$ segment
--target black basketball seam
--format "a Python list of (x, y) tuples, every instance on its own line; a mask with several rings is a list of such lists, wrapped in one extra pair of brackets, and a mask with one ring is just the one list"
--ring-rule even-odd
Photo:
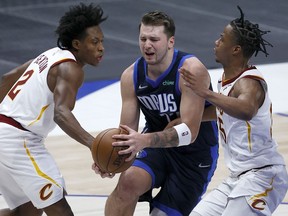
[[(106, 170), (109, 172), (114, 172), (112, 171), (111, 171), (108, 169), (111, 159), (112, 156), (115, 148), (114, 147), (113, 145), (112, 147), (112, 151), (110, 151), (110, 155), (108, 161), (108, 163), (106, 165)], [(119, 134), (122, 132), (118, 130), (119, 131), (118, 134)], [(115, 170), (114, 171), (115, 173)]]
[[(98, 148), (100, 147), (100, 144), (103, 138), (109, 131), (108, 128), (103, 134), (99, 140), (98, 144), (97, 145), (97, 154), (96, 161), (97, 159), (97, 164), (102, 171), (103, 167), (102, 168), (99, 162), (99, 158), (98, 160), (99, 156), (98, 154), (99, 154)], [(105, 171), (104, 169), (103, 171)]]

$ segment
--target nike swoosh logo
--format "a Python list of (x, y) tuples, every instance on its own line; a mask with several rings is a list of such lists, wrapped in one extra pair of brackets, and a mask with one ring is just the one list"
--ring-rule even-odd
[(145, 86), (139, 85), (139, 89), (144, 89), (148, 87), (149, 86)]
[(211, 166), (212, 165), (204, 165), (201, 163), (197, 166), (200, 168), (207, 168)]

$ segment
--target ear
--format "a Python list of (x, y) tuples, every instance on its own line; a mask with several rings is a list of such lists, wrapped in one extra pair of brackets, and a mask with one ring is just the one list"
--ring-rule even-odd
[(80, 48), (80, 41), (78, 39), (74, 39), (73, 41), (72, 39), (72, 46), (75, 50), (79, 50)]
[(242, 51), (242, 49), (240, 45), (235, 45), (233, 48), (233, 53), (232, 51), (233, 55), (237, 55), (241, 53)]
[(175, 37), (173, 36), (169, 38), (168, 43), (168, 49), (170, 49), (174, 47), (175, 41)]

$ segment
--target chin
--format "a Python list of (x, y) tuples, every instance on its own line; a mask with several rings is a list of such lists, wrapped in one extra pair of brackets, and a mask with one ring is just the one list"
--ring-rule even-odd
[(154, 65), (152, 64), (156, 64), (156, 62), (154, 58), (145, 58), (145, 61), (149, 64)]

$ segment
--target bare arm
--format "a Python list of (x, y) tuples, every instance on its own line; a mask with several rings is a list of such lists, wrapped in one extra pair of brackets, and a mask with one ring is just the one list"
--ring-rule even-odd
[(133, 65), (132, 65), (126, 69), (123, 73), (121, 77), (121, 91), (122, 105), (120, 121), (120, 125), (126, 125), (133, 129), (133, 130), (138, 131), (140, 114), (140, 109), (137, 98), (135, 93), (133, 79)]
[[(213, 121), (217, 119), (216, 112), (216, 107), (213, 105), (209, 105), (211, 106), (206, 107), (204, 110), (202, 118), (202, 122)], [(169, 122), (165, 128), (166, 129), (167, 129), (182, 123), (181, 120), (180, 116), (179, 118), (174, 119), (173, 121)]]
[(262, 104), (264, 100), (265, 96), (264, 90), (258, 81), (251, 79), (247, 78), (243, 78), (238, 80), (231, 92), (229, 97), (213, 92), (207, 92), (207, 95), (204, 95), (209, 101), (229, 115), (242, 120), (251, 120), (257, 113), (259, 108)]
[(202, 88), (198, 83), (198, 78), (193, 75), (187, 71), (184, 71), (181, 73), (186, 82), (186, 85), (194, 90), (195, 93), (204, 98), (219, 108), (229, 115), (239, 119), (246, 120), (250, 120), (257, 112), (259, 108), (262, 104), (265, 97), (265, 93), (259, 81), (247, 78), (243, 78), (239, 80), (235, 83), (234, 87), (229, 96), (222, 95), (207, 89)]
[(73, 62), (67, 62), (59, 65), (55, 71), (50, 71), (49, 74), (51, 73), (48, 78), (48, 85), (53, 88), (54, 96), (55, 107), (54, 112), (54, 120), (65, 133), (77, 141), (91, 149), (92, 144), (94, 140), (94, 137), (84, 130), (78, 121), (73, 114), (72, 111), (75, 105), (77, 92), (82, 84), (84, 77), (84, 72), (80, 66)]
[[(186, 86), (182, 77), (180, 75), (180, 85), (182, 93), (181, 99), (180, 112), (181, 121), (187, 124), (192, 134), (192, 138), (191, 143), (197, 138), (204, 111), (205, 101), (203, 98), (194, 93), (194, 91)], [(180, 71), (184, 69), (188, 70), (192, 73), (198, 78), (201, 85), (204, 89), (209, 89), (210, 81), (210, 77), (208, 72), (206, 68), (197, 58), (193, 57), (186, 60), (183, 65), (180, 69)]]
[(202, 122), (208, 121), (212, 121), (217, 119), (216, 111), (216, 107), (213, 105), (211, 105), (207, 107), (204, 110), (203, 116), (202, 118)]
[(0, 104), (4, 98), (9, 91), (17, 80), (18, 80), (28, 67), (32, 61), (33, 60), (29, 60), (29, 61), (18, 67), (17, 67), (9, 72), (3, 75), (2, 78), (0, 86)]

